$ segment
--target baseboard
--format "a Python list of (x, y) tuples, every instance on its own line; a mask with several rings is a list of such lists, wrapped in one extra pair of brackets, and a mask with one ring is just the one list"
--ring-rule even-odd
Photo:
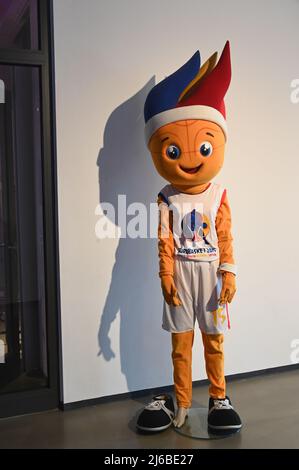
[[(136, 398), (151, 395), (159, 394), (165, 392), (171, 392), (174, 386), (170, 385), (165, 387), (151, 388), (132, 392), (128, 392), (114, 395), (91, 399), (67, 403), (66, 404), (60, 403), (60, 409), (66, 411), (83, 407), (92, 406), (109, 402), (117, 401), (129, 398), (135, 399)], [(226, 381), (229, 382), (260, 376), (278, 373), (281, 373), (293, 370), (299, 369), (299, 363), (271, 368), (248, 372), (229, 375), (226, 376)], [(207, 378), (202, 380), (194, 381), (193, 386), (201, 386), (209, 384)]]

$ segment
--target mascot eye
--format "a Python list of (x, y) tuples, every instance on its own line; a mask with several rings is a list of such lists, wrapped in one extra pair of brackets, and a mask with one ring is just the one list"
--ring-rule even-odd
[(207, 157), (211, 156), (212, 152), (213, 152), (213, 148), (210, 142), (206, 141), (202, 143), (201, 143), (199, 151), (202, 156)]
[(174, 145), (171, 145), (167, 147), (166, 152), (167, 155), (170, 159), (175, 160), (179, 158), (181, 153), (180, 148), (178, 146)]

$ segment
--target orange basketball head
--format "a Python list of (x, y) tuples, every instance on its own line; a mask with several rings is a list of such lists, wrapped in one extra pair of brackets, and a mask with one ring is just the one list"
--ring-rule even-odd
[(198, 120), (193, 120), (189, 119), (167, 124), (159, 128), (150, 139), (149, 148), (156, 168), (159, 174), (171, 183), (183, 186), (194, 186), (209, 182), (220, 170), (223, 164), (225, 143), (225, 136), (220, 126), (210, 121)]
[(145, 117), (146, 125), (145, 130), (146, 140), (156, 168), (160, 175), (174, 185), (187, 186), (195, 186), (209, 182), (220, 170), (223, 164), (225, 145), (227, 134), (224, 97), (229, 85), (231, 76), (229, 43), (227, 42), (219, 61), (216, 66), (217, 53), (212, 55), (200, 68), (200, 56), (198, 51), (184, 66), (158, 84), (150, 91), (145, 104)]

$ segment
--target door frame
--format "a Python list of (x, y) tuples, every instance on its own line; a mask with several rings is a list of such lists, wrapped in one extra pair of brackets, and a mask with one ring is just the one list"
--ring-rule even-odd
[(0, 418), (35, 412), (57, 408), (61, 403), (62, 378), (61, 369), (60, 298), (59, 267), (57, 179), (56, 166), (56, 138), (55, 95), (53, 16), (53, 7), (52, 0), (38, 0), (39, 13), (40, 50), (0, 49), (0, 64), (7, 65), (37, 66), (40, 68), (41, 86), (40, 92), (42, 109), (41, 120), (43, 199), (45, 274), (47, 346), (48, 368), (48, 387), (32, 390), (16, 392), (5, 394), (0, 394)]

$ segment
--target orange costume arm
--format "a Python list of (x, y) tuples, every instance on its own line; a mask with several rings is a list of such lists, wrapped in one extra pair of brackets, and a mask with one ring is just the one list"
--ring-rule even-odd
[(172, 224), (172, 213), (159, 195), (158, 199), (159, 211), (158, 240), (159, 239), (158, 245), (159, 255), (159, 275), (161, 279), (161, 285), (164, 298), (167, 303), (177, 306), (181, 305), (175, 285), (173, 276), (174, 272), (174, 242)]
[(157, 201), (159, 208), (158, 244), (159, 258), (159, 276), (168, 275), (173, 275), (174, 271), (174, 241), (172, 227), (172, 221), (171, 212), (160, 196), (159, 196)]
[(216, 227), (220, 257), (220, 270), (236, 274), (236, 268), (234, 260), (233, 249), (232, 243), (233, 239), (231, 232), (231, 213), (227, 195), (225, 189), (222, 199), (221, 204), (218, 210), (216, 220)]
[(216, 227), (220, 257), (220, 264), (219, 268), (222, 273), (223, 278), (222, 289), (220, 296), (220, 304), (223, 304), (227, 302), (231, 302), (236, 291), (235, 279), (236, 271), (236, 267), (234, 259), (232, 242), (233, 238), (231, 232), (231, 213), (227, 195), (225, 190), (223, 194), (222, 200), (216, 216)]

